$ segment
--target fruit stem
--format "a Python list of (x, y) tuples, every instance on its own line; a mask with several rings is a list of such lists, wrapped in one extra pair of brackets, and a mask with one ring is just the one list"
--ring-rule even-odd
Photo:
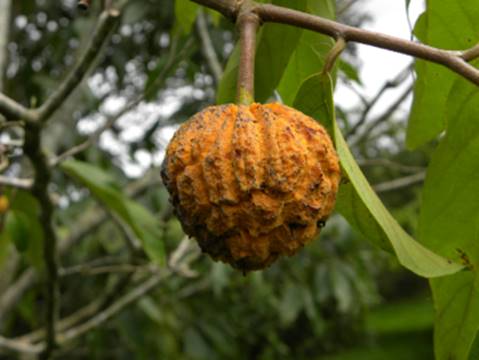
[(341, 37), (338, 37), (334, 45), (330, 50), (327, 55), (326, 58), (322, 72), (324, 74), (330, 73), (332, 71), (337, 60), (341, 54), (346, 48), (347, 44), (345, 39)]
[(254, 102), (254, 77), (255, 63), (256, 41), (256, 34), (260, 24), (260, 19), (254, 12), (254, 3), (246, 0), (244, 1), (237, 19), (237, 26), (239, 30), (240, 38), (240, 59), (237, 86), (237, 103), (241, 105), (249, 105)]

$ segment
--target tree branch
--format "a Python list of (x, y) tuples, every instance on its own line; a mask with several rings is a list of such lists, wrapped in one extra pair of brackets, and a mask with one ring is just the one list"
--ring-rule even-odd
[(56, 111), (63, 103), (68, 96), (72, 93), (81, 82), (103, 46), (117, 23), (119, 19), (120, 11), (116, 9), (106, 9), (101, 13), (94, 32), (85, 52), (81, 57), (66, 79), (60, 84), (58, 88), (38, 110), (39, 118), (40, 122), (46, 122), (52, 113)]
[(388, 181), (374, 185), (373, 188), (377, 193), (381, 193), (396, 190), (423, 182), (426, 176), (426, 172), (423, 171), (418, 173), (411, 175)]
[(31, 191), (32, 195), (36, 198), (40, 205), (40, 223), (43, 229), (43, 254), (46, 270), (46, 292), (45, 296), (46, 310), (46, 324), (47, 332), (46, 347), (44, 355), (44, 359), (49, 359), (56, 345), (55, 327), (59, 306), (58, 264), (57, 243), (57, 239), (55, 231), (53, 227), (53, 218), (54, 206), (48, 194), (50, 189), (48, 189), (51, 179), (51, 173), (49, 168), (47, 159), (41, 148), (41, 127), (35, 124), (31, 124), (26, 126), (24, 151), (26, 155), (30, 160), (35, 172), (35, 176)]
[(408, 65), (405, 69), (400, 72), (395, 78), (386, 82), (382, 86), (371, 101), (367, 102), (361, 114), (361, 116), (357, 123), (346, 133), (346, 138), (350, 138), (351, 136), (355, 135), (357, 131), (366, 121), (369, 114), (371, 110), (385, 93), (388, 89), (394, 88), (398, 86), (406, 79), (410, 69), (411, 69), (411, 65)]
[(0, 92), (0, 114), (4, 115), (7, 120), (23, 120), (32, 122), (36, 121), (37, 118), (34, 113), (26, 108), (22, 105), (8, 97)]
[[(318, 32), (335, 38), (342, 37), (347, 41), (356, 42), (408, 55), (440, 64), (447, 67), (479, 86), (479, 70), (467, 62), (479, 57), (479, 49), (474, 48), (463, 51), (450, 51), (433, 47), (415, 42), (376, 32), (366, 30), (346, 25), (314, 15), (270, 4), (263, 4), (255, 3), (250, 11), (258, 15), (263, 22), (270, 22), (286, 24)], [(242, 2), (233, 0), (228, 1), (202, 0), (191, 0), (197, 3), (215, 9), (230, 18), (235, 19), (239, 14)]]

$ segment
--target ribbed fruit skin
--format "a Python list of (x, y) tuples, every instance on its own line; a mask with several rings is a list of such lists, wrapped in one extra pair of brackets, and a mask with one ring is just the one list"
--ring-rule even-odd
[(245, 271), (265, 268), (281, 255), (292, 255), (316, 236), (333, 209), (340, 178), (340, 169), (336, 153), (325, 129), (313, 119), (294, 109), (280, 104), (255, 104), (249, 106), (232, 104), (208, 107), (183, 124), (175, 134), (167, 149), (162, 171), (163, 180), (171, 196), (172, 203), (185, 232), (196, 238), (202, 250), (213, 257)]

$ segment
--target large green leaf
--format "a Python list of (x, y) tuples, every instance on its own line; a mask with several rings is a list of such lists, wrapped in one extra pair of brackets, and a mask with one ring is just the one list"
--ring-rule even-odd
[(476, 270), (468, 272), (463, 272), (442, 278), (431, 280), (431, 285), (436, 311), (434, 338), (435, 348), (436, 360), (474, 360), (478, 358), (469, 358), (469, 354), (473, 342), (477, 334), (479, 323), (479, 283)]
[(16, 210), (12, 210), (7, 214), (5, 227), (11, 238), (16, 248), (20, 252), (24, 252), (28, 249), (30, 235), (29, 230), (29, 220), (28, 216), (24, 213)]
[(11, 207), (6, 217), (6, 234), (19, 252), (22, 252), (28, 262), (38, 268), (43, 267), (43, 240), (44, 236), (42, 227), (39, 219), (40, 213), (40, 207), (37, 200), (27, 191), (16, 191), (8, 194)]
[[(304, 31), (300, 37), (298, 45), (293, 53), (279, 85), (278, 90), (284, 103), (288, 105), (292, 104), (300, 87), (306, 78), (317, 73), (322, 69), (326, 55), (334, 43), (331, 37), (310, 31)], [(335, 19), (335, 2), (331, 0), (320, 1), (312, 0), (308, 0), (307, 5), (307, 9), (309, 13), (331, 19)]]
[(479, 311), (477, 269), (479, 265), (479, 140), (479, 89), (463, 80), (459, 80), (452, 86), (451, 95), (446, 105), (448, 128), (446, 135), (434, 153), (429, 167), (423, 192), (423, 204), (421, 210), (418, 229), (419, 241), (445, 256), (461, 258), (473, 270), (466, 274), (460, 274), (443, 279), (432, 281), (432, 289), (436, 302), (437, 316), (436, 321), (435, 346), (438, 359), (467, 359), (467, 355), (479, 328)]
[(354, 226), (360, 231), (364, 231), (367, 238), (374, 239), (376, 244), (385, 248), (392, 247), (400, 263), (405, 267), (419, 275), (426, 277), (436, 277), (454, 273), (460, 270), (462, 266), (452, 262), (434, 253), (416, 241), (405, 232), (385, 207), (373, 190), (357, 164), (348, 147), (335, 120), (332, 81), (329, 75), (318, 74), (306, 80), (300, 89), (294, 103), (294, 107), (317, 119), (322, 119), (326, 126), (331, 129), (344, 176), (349, 183), (345, 190), (347, 194), (339, 197), (338, 209), (347, 219)]
[[(300, 28), (288, 26), (281, 24), (268, 23), (263, 26), (258, 36), (255, 69), (255, 99), (259, 102), (264, 102), (271, 96), (281, 79), (291, 56), (298, 45), (298, 41), (302, 33)], [(236, 97), (236, 92), (237, 76), (239, 64), (239, 48), (237, 44), (228, 62), (217, 92), (217, 103), (224, 103), (234, 102)], [(300, 10), (306, 10), (306, 0), (298, 0), (293, 3), (288, 0), (274, 0), (274, 4)]]
[(92, 165), (82, 162), (74, 160), (70, 160), (62, 163), (61, 167), (67, 174), (87, 187), (95, 197), (99, 200), (111, 211), (121, 218), (124, 223), (128, 225), (141, 242), (147, 255), (149, 256), (151, 260), (159, 264), (163, 264), (165, 256), (163, 242), (163, 233), (159, 220), (143, 206), (127, 198), (119, 189), (113, 178), (101, 169)]
[[(414, 98), (407, 134), (407, 143), (409, 147), (414, 148), (421, 145), (437, 136), (445, 127), (446, 102), (453, 84), (458, 75), (440, 65), (418, 60), (416, 64), (417, 79), (415, 83)], [(427, 0), (427, 11), (419, 19), (415, 28), (415, 34), (423, 43), (445, 49), (463, 49), (471, 47), (479, 40), (479, 24), (477, 20), (479, 16), (479, 8), (476, 0)]]

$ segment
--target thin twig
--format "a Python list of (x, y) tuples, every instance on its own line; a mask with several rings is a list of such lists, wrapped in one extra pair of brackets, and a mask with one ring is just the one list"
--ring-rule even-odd
[(374, 185), (373, 188), (377, 193), (381, 193), (396, 190), (410, 186), (420, 183), (424, 182), (427, 172), (423, 171), (418, 173), (411, 175), (388, 181)]
[(119, 9), (105, 9), (100, 15), (97, 25), (85, 52), (67, 77), (58, 88), (38, 110), (40, 122), (45, 122), (49, 119), (51, 114), (59, 108), (64, 103), (66, 98), (75, 90), (80, 83), (99, 53), (114, 28), (118, 22), (120, 13)]
[(192, 38), (188, 39), (188, 40), (180, 51), (176, 54), (177, 38), (174, 38), (171, 47), (170, 54), (166, 63), (159, 75), (147, 89), (143, 93), (132, 100), (121, 110), (118, 113), (108, 117), (104, 125), (98, 129), (83, 142), (67, 150), (63, 153), (55, 157), (50, 160), (50, 166), (55, 167), (64, 161), (86, 150), (97, 142), (105, 131), (111, 128), (119, 119), (138, 106), (148, 96), (164, 82), (167, 74), (171, 71), (173, 67), (178, 65), (185, 55), (192, 44)]
[(208, 29), (208, 25), (206, 16), (202, 9), (198, 13), (196, 25), (197, 31), (202, 44), (202, 52), (209, 67), (211, 71), (216, 84), (219, 84), (222, 76), (223, 70), (212, 42)]
[(5, 176), (0, 175), (0, 185), (22, 189), (31, 189), (33, 183), (33, 179), (24, 179), (16, 178)]
[(376, 166), (389, 168), (395, 170), (406, 173), (416, 173), (422, 171), (424, 171), (424, 167), (407, 165), (389, 160), (390, 159), (356, 159), (358, 165), (362, 167), (371, 167)]
[(379, 101), (386, 92), (388, 90), (395, 88), (401, 84), (407, 77), (411, 68), (411, 65), (408, 65), (405, 69), (400, 72), (395, 78), (384, 83), (383, 85), (376, 94), (371, 101), (367, 102), (361, 114), (360, 118), (352, 128), (346, 133), (346, 138), (352, 137), (366, 121), (369, 114), (372, 109)]
[(390, 118), (393, 114), (409, 96), (412, 93), (413, 87), (412, 83), (411, 85), (407, 87), (393, 103), (380, 115), (375, 119), (370, 122), (363, 130), (361, 134), (356, 137), (350, 144), (350, 147), (353, 147), (361, 143), (366, 138), (372, 134), (370, 133), (382, 123)]
[[(170, 257), (168, 268), (159, 269), (155, 269), (152, 276), (147, 280), (142, 283), (126, 294), (118, 298), (110, 305), (103, 309), (81, 324), (68, 329), (64, 329), (57, 337), (58, 344), (62, 345), (81, 336), (95, 328), (100, 326), (130, 305), (137, 301), (146, 294), (151, 291), (162, 281), (176, 273), (181, 275), (189, 273), (184, 271), (197, 257), (197, 253), (190, 257), (186, 256), (193, 247), (191, 241), (184, 239)], [(28, 353), (33, 354), (42, 352), (46, 347), (45, 343), (33, 345), (25, 340), (38, 339), (39, 335), (42, 335), (42, 330), (38, 330), (34, 332), (12, 340), (0, 337), (0, 349), (3, 348), (20, 353)], [(75, 318), (74, 322), (71, 315), (69, 322), (74, 323), (78, 318), (78, 314)], [(62, 320), (58, 324), (65, 324), (61, 327), (65, 326), (66, 320)], [(83, 311), (80, 317), (84, 318)]]
[(25, 126), (25, 125), (24, 121), (5, 121), (0, 123), (0, 131), (3, 130), (17, 127), (21, 128)]
[(18, 353), (29, 354), (38, 354), (43, 350), (44, 346), (42, 345), (34, 345), (21, 341), (13, 340), (0, 336), (0, 348), (6, 349), (6, 350)]

